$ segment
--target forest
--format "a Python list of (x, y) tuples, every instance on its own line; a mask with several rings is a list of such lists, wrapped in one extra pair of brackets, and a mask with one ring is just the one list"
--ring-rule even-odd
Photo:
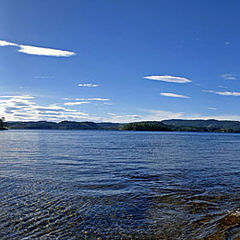
[(147, 121), (127, 123), (113, 123), (109, 122), (97, 123), (91, 122), (63, 121), (58, 123), (54, 122), (42, 121), (33, 122), (35, 121), (27, 122), (11, 122), (5, 123), (1, 118), (0, 124), (0, 128), (3, 129), (7, 128), (10, 129), (47, 129), (70, 130), (116, 130), (139, 131), (176, 131), (209, 132), (231, 132), (236, 133), (240, 132), (240, 121), (220, 121), (212, 119), (210, 120), (187, 120), (177, 119), (158, 121)]

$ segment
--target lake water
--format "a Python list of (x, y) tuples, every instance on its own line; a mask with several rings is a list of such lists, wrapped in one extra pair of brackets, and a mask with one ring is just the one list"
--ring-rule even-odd
[(0, 132), (1, 145), (0, 150), (0, 239), (152, 239), (240, 239), (240, 134), (192, 133), (134, 132), (120, 131), (69, 131), (47, 130), (10, 130)]

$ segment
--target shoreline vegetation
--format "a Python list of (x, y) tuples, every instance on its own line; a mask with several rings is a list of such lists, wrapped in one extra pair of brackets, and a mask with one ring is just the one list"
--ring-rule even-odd
[(147, 121), (127, 123), (115, 123), (107, 122), (99, 123), (89, 122), (63, 121), (58, 123), (54, 122), (45, 121), (13, 122), (9, 122), (5, 123), (2, 119), (0, 122), (0, 130), (9, 129), (46, 129), (69, 130), (108, 130), (143, 131), (169, 131), (204, 132), (215, 132), (240, 133), (240, 121), (221, 121), (213, 119), (205, 120), (191, 120), (175, 119), (170, 120), (156, 121)]
[(7, 130), (7, 125), (4, 120), (4, 118), (0, 118), (0, 130)]

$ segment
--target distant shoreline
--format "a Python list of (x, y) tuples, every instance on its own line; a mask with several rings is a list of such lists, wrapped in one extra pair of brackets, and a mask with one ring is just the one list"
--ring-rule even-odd
[(107, 130), (130, 131), (147, 131), (170, 132), (174, 131), (179, 132), (209, 132), (232, 133), (240, 133), (240, 121), (221, 121), (213, 119), (205, 120), (192, 120), (174, 119), (169, 120), (157, 121), (149, 121), (126, 123), (117, 123), (105, 122), (101, 123), (87, 122), (63, 121), (58, 123), (54, 122), (43, 121), (15, 122), (7, 122), (6, 124), (8, 129), (35, 129), (42, 130), (40, 129), (51, 130)]

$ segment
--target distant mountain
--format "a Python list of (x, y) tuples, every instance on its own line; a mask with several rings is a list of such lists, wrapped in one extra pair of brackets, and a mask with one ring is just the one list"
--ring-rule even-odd
[(95, 123), (101, 128), (99, 129), (110, 130), (117, 130), (121, 129), (121, 127), (125, 124), (117, 123), (106, 122), (102, 123)]
[(208, 120), (188, 120), (175, 119), (171, 120), (165, 120), (161, 122), (166, 125), (171, 126), (172, 129), (182, 131), (197, 131), (216, 132), (240, 132), (240, 122), (238, 121), (220, 121), (212, 119)]
[(45, 121), (41, 121), (35, 122), (31, 121), (29, 122), (8, 122), (7, 124), (9, 129), (50, 129), (71, 130), (119, 130), (120, 125), (122, 124), (116, 123), (100, 123), (88, 122), (64, 121), (58, 123)]
[(48, 129), (71, 130), (118, 130), (141, 131), (187, 131), (210, 132), (240, 132), (240, 121), (220, 121), (212, 119), (213, 120), (193, 120), (171, 119), (173, 120), (154, 121), (150, 121), (127, 123), (110, 123), (112, 122), (100, 123), (89, 122), (63, 121), (58, 123), (45, 121), (32, 122), (8, 122), (7, 125), (9, 129)]
[(40, 121), (37, 122), (31, 121), (27, 122), (8, 122), (7, 125), (9, 129), (57, 129), (58, 124), (54, 122)]
[(96, 123), (92, 122), (83, 122), (67, 121), (63, 121), (59, 123), (58, 122), (57, 127), (58, 129), (67, 130), (72, 130), (76, 129), (81, 130), (82, 128), (82, 130), (86, 129), (93, 130), (99, 130), (99, 126)]

